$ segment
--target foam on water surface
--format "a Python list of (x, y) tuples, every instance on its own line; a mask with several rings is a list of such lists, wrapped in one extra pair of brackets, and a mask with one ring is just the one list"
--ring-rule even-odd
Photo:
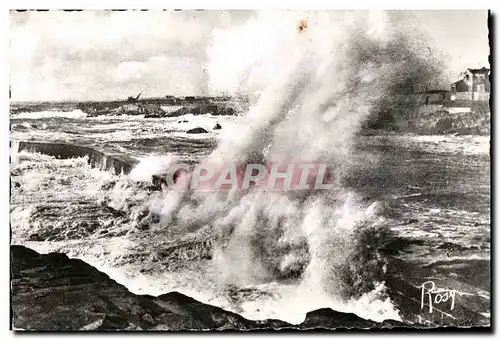
[(52, 118), (56, 117), (63, 118), (83, 118), (88, 115), (82, 111), (78, 109), (79, 110), (65, 111), (50, 111), (28, 112), (23, 112), (12, 116), (12, 118), (19, 119), (35, 119)]
[[(358, 148), (360, 127), (372, 113), (393, 97), (394, 81), (424, 81), (434, 70), (431, 61), (418, 58), (413, 42), (395, 29), (392, 14), (375, 12), (326, 14), (308, 13), (309, 27), (305, 32), (297, 32), (297, 23), (304, 19), (304, 13), (292, 12), (279, 16), (267, 11), (237, 29), (216, 31), (208, 56), (210, 78), (214, 85), (240, 91), (251, 89), (256, 95), (248, 112), (240, 118), (228, 117), (229, 124), (214, 116), (191, 116), (157, 119), (126, 118), (92, 119), (43, 118), (48, 127), (40, 130), (31, 125), (13, 133), (13, 139), (36, 138), (82, 140), (121, 149), (143, 158), (128, 177), (110, 178), (86, 191), (90, 182), (99, 182), (83, 163), (68, 171), (67, 164), (39, 159), (42, 165), (15, 168), (28, 183), (17, 188), (18, 203), (44, 185), (32, 198), (32, 205), (40, 205), (36, 221), (30, 221), (31, 211), (12, 211), (20, 225), (13, 225), (15, 241), (32, 245), (34, 249), (57, 250), (82, 259), (106, 272), (133, 291), (156, 295), (176, 291), (257, 319), (272, 317), (292, 322), (302, 322), (306, 312), (325, 307), (352, 312), (373, 320), (400, 319), (400, 315), (385, 287), (388, 259), (382, 254), (391, 221), (396, 223), (392, 231), (403, 233), (411, 228), (398, 230), (398, 219), (388, 220), (384, 213), (384, 199), (405, 196), (409, 192), (402, 186), (385, 197), (364, 196), (359, 187), (346, 185), (344, 180), (355, 170), (368, 168), (367, 161), (377, 157)], [(265, 192), (254, 190), (227, 193), (166, 190), (162, 192), (149, 190), (146, 179), (172, 162), (167, 154), (215, 164), (233, 163), (309, 161), (334, 165), (332, 172), (334, 190), (301, 194), (276, 190)], [(392, 136), (399, 144), (424, 145), (432, 153), (440, 143), (449, 143), (443, 154), (456, 150), (484, 154), (485, 141), (480, 140), (477, 148), (466, 149), (475, 139), (420, 137)], [(70, 219), (83, 212), (85, 218), (99, 216), (97, 225), (71, 223)], [(443, 207), (427, 206), (423, 219), (449, 212)], [(420, 223), (405, 237), (416, 239), (425, 234)], [(452, 238), (453, 232), (440, 219), (434, 227)], [(208, 130), (207, 134), (187, 135), (186, 129), (200, 126)], [(47, 175), (52, 171), (64, 179), (61, 184)], [(43, 238), (48, 228), (50, 237), (32, 244), (28, 239)], [(71, 199), (83, 207), (66, 210)], [(221, 132), (211, 130), (216, 120), (223, 126)], [(57, 207), (44, 207), (49, 197)], [(36, 227), (37, 235), (30, 235), (29, 227)], [(413, 197), (439, 199), (439, 195)], [(409, 76), (408, 69), (420, 70)], [(263, 41), (261, 32), (270, 32)], [(62, 221), (53, 221), (58, 212)], [(66, 188), (79, 188), (72, 193)]]

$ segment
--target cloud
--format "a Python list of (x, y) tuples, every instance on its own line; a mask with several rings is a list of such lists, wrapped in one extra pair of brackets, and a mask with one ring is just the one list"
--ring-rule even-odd
[(191, 94), (194, 90), (199, 94), (206, 92), (203, 70), (206, 59), (205, 53), (214, 28), (231, 25), (246, 18), (248, 12), (229, 13), (218, 11), (90, 11), (74, 12), (56, 11), (32, 12), (11, 12), (10, 58), (11, 62), (11, 87), (13, 100), (51, 100), (70, 99), (74, 100), (111, 99), (128, 96), (132, 92), (143, 92), (145, 96), (162, 96), (168, 94)]
[[(271, 76), (286, 64), (286, 50), (283, 58), (275, 62), (273, 69), (261, 68), (268, 55), (275, 55), (272, 50), (288, 46), (287, 41), (274, 41), (276, 30), (288, 29), (288, 19), (303, 15), (295, 11), (229, 11), (50, 11), (40, 12), (34, 11), (20, 12), (12, 11), (10, 17), (10, 76), (12, 100), (101, 100), (121, 98), (140, 92), (145, 96), (206, 94), (210, 82), (220, 88), (230, 88), (235, 84), (245, 83), (250, 91), (262, 87), (258, 80), (265, 79), (262, 74)], [(406, 11), (417, 18), (418, 25), (407, 30), (422, 29), (434, 39), (433, 43), (443, 55), (451, 74), (457, 73), (466, 67), (487, 66), (488, 45), (487, 40), (486, 11)]]
[(144, 62), (132, 61), (127, 61), (119, 64), (113, 72), (113, 77), (116, 81), (121, 82), (133, 80), (141, 79), (144, 75), (149, 69), (148, 65)]

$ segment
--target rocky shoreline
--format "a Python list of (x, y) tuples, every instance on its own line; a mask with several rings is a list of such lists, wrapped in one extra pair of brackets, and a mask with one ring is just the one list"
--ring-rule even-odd
[[(469, 135), (489, 135), (491, 130), (490, 113), (490, 103), (485, 101), (476, 102), (470, 101), (447, 101), (439, 104), (419, 105), (410, 109), (400, 111), (396, 110), (383, 111), (366, 121), (362, 130), (361, 134), (370, 134), (372, 130), (377, 131), (390, 131), (404, 133), (408, 132), (420, 135), (442, 135), (446, 134)], [(154, 98), (128, 101), (89, 102), (75, 103), (50, 103), (12, 104), (9, 111), (14, 119), (18, 113), (45, 111), (60, 111), (69, 112), (75, 110), (81, 110), (88, 117), (113, 116), (140, 116), (146, 118), (171, 118), (192, 115), (234, 116), (245, 112), (248, 103), (229, 98), (193, 97), (187, 97), (183, 99)]]
[(147, 98), (139, 100), (132, 97), (126, 100), (91, 102), (53, 102), (31, 103), (11, 103), (10, 110), (11, 115), (28, 112), (51, 111), (57, 111), (70, 112), (74, 110), (80, 110), (90, 117), (130, 115), (128, 116), (144, 115), (145, 118), (154, 118), (177, 117), (187, 114), (200, 115), (206, 114), (219, 115), (236, 115), (239, 107), (244, 107), (246, 103), (227, 97), (204, 97), (164, 98)]
[(147, 330), (163, 331), (246, 330), (321, 329), (325, 330), (359, 328), (365, 329), (380, 328), (405, 327), (402, 323), (390, 320), (379, 323), (363, 319), (353, 314), (343, 313), (326, 308), (309, 312), (303, 322), (297, 325), (293, 325), (280, 320), (248, 320), (239, 315), (208, 304), (204, 304), (177, 292), (172, 292), (158, 296), (138, 295), (132, 293), (100, 271), (78, 259), (71, 259), (61, 253), (40, 254), (24, 246), (12, 245), (10, 249), (11, 259), (11, 304), (12, 328), (17, 331), (93, 331), (126, 330), (130, 331)]

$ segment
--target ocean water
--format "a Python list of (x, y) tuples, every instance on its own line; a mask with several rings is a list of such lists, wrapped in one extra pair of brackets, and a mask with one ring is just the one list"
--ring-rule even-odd
[[(410, 84), (424, 84), (437, 75), (440, 68), (431, 56), (422, 55), (417, 35), (413, 36), (407, 22), (395, 12), (334, 12), (306, 15), (311, 24), (306, 30), (297, 30), (297, 23), (305, 21), (303, 13), (265, 13), (235, 29), (215, 32), (207, 55), (211, 85), (227, 89), (229, 94), (251, 93), (250, 108), (235, 117), (193, 116), (158, 119), (135, 117), (84, 118), (80, 112), (23, 114), (11, 117), (12, 162), (11, 169), (11, 221), (13, 242), (27, 245), (38, 251), (59, 251), (86, 261), (137, 293), (157, 294), (176, 291), (254, 319), (276, 318), (295, 323), (303, 321), (308, 311), (328, 307), (377, 321), (392, 319), (415, 324), (489, 324), (490, 186), (489, 137), (472, 136), (421, 136), (386, 133), (362, 136), (362, 123), (389, 110), (416, 109), (408, 98), (394, 91)], [(329, 190), (289, 191), (256, 189), (223, 191), (179, 190), (166, 187), (154, 191), (148, 178), (177, 161), (207, 163), (211, 165), (302, 162), (331, 165), (329, 172), (333, 187)], [(17, 153), (17, 141), (55, 141), (97, 147), (105, 152), (122, 153), (137, 159), (138, 164), (129, 175), (103, 174), (90, 167), (85, 159), (55, 160), (42, 155)], [(444, 303), (431, 314), (429, 306), (421, 306), (420, 288), (428, 281), (436, 282), (440, 293), (452, 290), (458, 299), (453, 306)], [(187, 128), (202, 126), (210, 133), (197, 135), (186, 134)], [(211, 130), (218, 121), (223, 129)]]
[[(310, 233), (298, 232), (307, 239), (309, 252), (325, 247), (324, 240), (331, 237), (330, 250), (309, 261), (300, 278), (272, 276), (257, 273), (261, 268), (245, 261), (252, 254), (248, 244), (240, 240), (255, 237), (244, 230), (234, 234), (226, 248), (246, 256), (227, 255), (217, 248), (212, 224), (196, 225), (160, 220), (166, 208), (153, 205), (175, 200), (171, 193), (150, 191), (147, 186), (150, 175), (162, 169), (174, 159), (198, 160), (213, 152), (222, 137), (222, 131), (232, 129), (239, 117), (185, 117), (144, 121), (142, 117), (96, 119), (55, 117), (50, 115), (34, 119), (12, 117), (11, 192), (11, 215), (12, 243), (26, 245), (41, 252), (60, 251), (89, 262), (136, 293), (156, 295), (176, 290), (200, 300), (232, 310), (252, 319), (277, 318), (292, 322), (301, 322), (307, 311), (325, 307), (352, 312), (372, 320), (402, 319), (399, 309), (386, 291), (383, 269), (392, 257), (418, 267), (437, 264), (435, 274), (450, 282), (450, 287), (469, 294), (476, 294), (489, 301), (489, 278), (469, 278), (467, 268), (490, 260), (489, 138), (476, 136), (421, 136), (388, 134), (358, 138), (357, 149), (376, 156), (377, 161), (356, 172), (344, 181), (349, 193), (337, 193), (344, 203), (330, 206), (336, 211), (337, 228), (350, 228), (359, 221), (369, 220), (371, 236), (359, 239), (343, 230), (339, 239), (322, 230), (315, 230), (315, 206), (311, 203), (309, 213), (297, 220), (297, 224), (312, 225)], [(94, 144), (114, 151), (119, 150), (139, 160), (139, 165), (128, 175), (117, 175), (91, 168), (85, 158), (57, 159), (44, 155), (15, 150), (16, 140), (59, 141), (67, 139), (74, 144)], [(346, 259), (332, 261), (329, 257), (345, 257), (351, 246), (361, 247), (371, 242), (380, 247), (380, 230), (390, 230), (391, 236), (382, 242), (404, 239), (404, 248), (370, 264), (368, 260), (359, 263), (365, 270), (350, 272), (365, 284), (354, 285), (361, 291), (354, 293), (342, 288), (342, 282), (330, 285), (343, 294), (316, 288), (325, 284), (322, 266), (343, 266)], [(208, 127), (219, 122), (224, 128), (201, 135), (185, 135), (184, 119), (196, 125), (202, 122)], [(260, 229), (257, 240), (275, 252), (279, 244), (267, 242), (268, 234)], [(293, 263), (303, 255), (299, 246), (297, 251), (288, 251)], [(283, 197), (267, 198), (279, 205)], [(204, 213), (192, 207), (190, 214)], [(341, 241), (351, 236), (354, 241)]]

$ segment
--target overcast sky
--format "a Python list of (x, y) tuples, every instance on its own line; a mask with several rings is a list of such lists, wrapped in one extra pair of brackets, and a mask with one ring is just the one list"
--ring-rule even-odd
[[(121, 11), (94, 11), (72, 12), (57, 11), (41, 12), (13, 12), (10, 16), (10, 68), (11, 97), (13, 101), (64, 100), (113, 100), (142, 92), (145, 97), (153, 96), (203, 94), (207, 91), (209, 79), (206, 69), (208, 50), (212, 42), (214, 29), (230, 29), (244, 24), (257, 13), (249, 11)], [(418, 11), (413, 13), (419, 29), (430, 36), (433, 46), (438, 46), (448, 68), (445, 72), (452, 79), (468, 67), (488, 66), (488, 32), (486, 11)]]

